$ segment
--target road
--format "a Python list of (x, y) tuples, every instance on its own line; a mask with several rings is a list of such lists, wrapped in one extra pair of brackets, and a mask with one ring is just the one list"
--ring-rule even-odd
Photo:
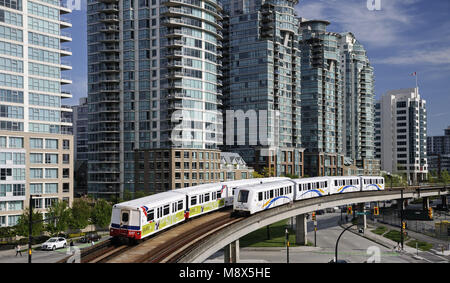
[[(318, 228), (317, 235), (317, 247), (312, 246), (298, 247), (291, 247), (289, 251), (289, 263), (326, 263), (334, 258), (336, 241), (339, 235), (344, 230), (337, 224), (340, 219), (340, 213), (329, 213), (322, 215), (317, 215)], [(338, 255), (338, 259), (342, 259), (352, 263), (372, 262), (391, 263), (416, 263), (421, 261), (415, 259), (409, 255), (401, 254), (395, 252), (391, 249), (348, 231), (343, 234), (339, 243)], [(240, 248), (240, 262), (271, 263), (285, 263), (287, 260), (287, 255), (286, 248)], [(223, 262), (223, 252), (218, 252), (204, 262), (211, 263)], [(308, 241), (314, 245), (314, 229), (312, 221), (308, 221)]]
[[(62, 259), (72, 255), (74, 253), (68, 252), (68, 248), (63, 249), (58, 249), (54, 251), (46, 251), (38, 249), (34, 249), (32, 252), (32, 263), (53, 263), (57, 262)], [(28, 255), (27, 250), (22, 251), (22, 256), (18, 255), (16, 257), (16, 252), (14, 248), (9, 250), (4, 250), (0, 251), (0, 263), (28, 263)], [(74, 240), (74, 245), (80, 249), (87, 247), (91, 244), (89, 243), (85, 244), (77, 243)], [(106, 240), (110, 236), (104, 236), (100, 241)], [(23, 250), (27, 248), (27, 246), (22, 246)], [(67, 242), (70, 243), (70, 241)]]

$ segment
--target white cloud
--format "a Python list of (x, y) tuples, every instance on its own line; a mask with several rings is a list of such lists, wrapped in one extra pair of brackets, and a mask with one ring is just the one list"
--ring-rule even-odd
[(329, 0), (316, 0), (313, 2), (301, 2), (297, 7), (297, 13), (302, 17), (309, 19), (324, 19), (332, 22), (331, 30), (334, 24), (339, 26), (338, 32), (342, 32), (351, 31), (363, 44), (367, 43), (373, 46), (380, 47), (391, 46), (397, 44), (405, 30), (411, 27), (412, 23), (417, 21), (415, 14), (411, 13), (412, 5), (419, 0), (381, 0), (381, 10), (370, 11), (367, 7), (367, 0), (347, 0), (343, 1)]
[(413, 65), (417, 64), (430, 65), (446, 65), (450, 64), (450, 47), (445, 47), (440, 49), (415, 50), (411, 50), (398, 54), (380, 59), (373, 60), (374, 63), (383, 64), (406, 65)]

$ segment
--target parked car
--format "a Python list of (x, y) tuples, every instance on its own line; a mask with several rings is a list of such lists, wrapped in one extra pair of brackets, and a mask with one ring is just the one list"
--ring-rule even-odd
[(65, 238), (59, 237), (52, 237), (42, 244), (41, 249), (44, 250), (55, 250), (59, 248), (64, 248), (67, 246), (67, 242)]
[(84, 236), (80, 238), (80, 242), (84, 243), (88, 243), (93, 241), (97, 241), (101, 239), (101, 237), (97, 232), (93, 231), (94, 232), (87, 232)]

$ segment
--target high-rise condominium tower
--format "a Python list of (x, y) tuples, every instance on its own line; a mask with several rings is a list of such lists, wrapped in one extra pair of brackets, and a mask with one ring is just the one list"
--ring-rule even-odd
[(379, 174), (379, 161), (375, 159), (374, 130), (375, 109), (374, 106), (374, 71), (368, 58), (367, 53), (363, 46), (355, 37), (352, 33), (345, 33), (340, 36), (339, 46), (341, 54), (341, 68), (343, 93), (345, 101), (345, 105), (343, 131), (343, 143), (346, 157), (351, 158), (362, 169), (364, 169), (364, 174)]
[(28, 207), (30, 195), (33, 195), (34, 207), (44, 214), (55, 201), (64, 200), (71, 204), (73, 196), (73, 138), (66, 130), (72, 124), (61, 118), (64, 111), (71, 112), (70, 108), (62, 107), (61, 101), (72, 96), (63, 90), (63, 85), (70, 84), (71, 80), (64, 75), (64, 71), (72, 69), (62, 58), (72, 54), (69, 48), (65, 47), (63, 43), (71, 41), (71, 36), (63, 30), (72, 26), (63, 15), (72, 12), (57, 0), (35, 1), (21, 0), (0, 1), (0, 226), (12, 226), (16, 224), (24, 209)]
[(213, 182), (219, 180), (220, 154), (219, 147), (222, 137), (222, 122), (218, 108), (221, 103), (221, 77), (222, 6), (219, 0), (141, 0), (137, 1), (89, 0), (88, 4), (89, 126), (89, 193), (98, 196), (117, 196), (125, 190), (133, 191), (142, 190), (153, 192), (194, 185), (198, 183)]
[(323, 176), (342, 175), (342, 169), (344, 153), (343, 139), (344, 115), (344, 96), (342, 90), (342, 74), (340, 66), (340, 50), (338, 46), (341, 37), (338, 33), (329, 32), (325, 29), (330, 22), (319, 20), (301, 21), (302, 39), (300, 43), (302, 65), (301, 90), (302, 124), (301, 129), (302, 145), (305, 149), (305, 174), (312, 176)]
[(226, 16), (224, 20), (224, 114), (225, 132), (224, 145), (231, 151), (237, 151), (255, 170), (269, 172), (278, 176), (288, 174), (303, 176), (303, 151), (301, 147), (300, 86), (300, 72), (299, 27), (294, 7), (299, 2), (295, 0), (267, 1), (227, 0), (223, 3)]

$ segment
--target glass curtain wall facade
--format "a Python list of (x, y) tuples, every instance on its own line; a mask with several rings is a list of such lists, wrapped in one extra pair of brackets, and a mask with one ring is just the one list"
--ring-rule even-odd
[(314, 20), (301, 22), (302, 39), (300, 45), (302, 55), (301, 67), (302, 71), (301, 86), (302, 125), (301, 129), (302, 145), (305, 149), (305, 174), (311, 176), (325, 176), (342, 175), (342, 170), (344, 151), (343, 139), (344, 103), (344, 97), (342, 89), (342, 75), (340, 67), (340, 51), (338, 45), (340, 38), (339, 34), (326, 31), (327, 21)]
[[(221, 141), (222, 129), (219, 107), (221, 103), (221, 69), (222, 13), (221, 2), (214, 0), (149, 0), (129, 1), (100, 0), (88, 2), (89, 94), (88, 98), (89, 108), (89, 193), (98, 196), (117, 196), (125, 190), (133, 192), (138, 190), (163, 191), (177, 187), (195, 184), (196, 180), (191, 183), (191, 173), (185, 174), (182, 167), (177, 175), (171, 161), (176, 157), (171, 148), (182, 149), (183, 157), (185, 150), (191, 158), (199, 150), (217, 150)], [(175, 175), (187, 177), (175, 182)], [(210, 154), (219, 160), (220, 154)], [(144, 160), (152, 160), (152, 167)]]
[(24, 209), (28, 208), (30, 194), (34, 195), (34, 206), (45, 215), (46, 211), (55, 201), (64, 200), (71, 204), (73, 197), (73, 139), (68, 130), (71, 126), (71, 122), (62, 119), (63, 113), (71, 112), (70, 108), (62, 107), (62, 99), (71, 97), (70, 93), (64, 91), (64, 86), (72, 82), (63, 72), (72, 68), (64, 61), (64, 57), (72, 55), (70, 49), (63, 44), (71, 41), (71, 35), (63, 30), (72, 26), (69, 20), (63, 16), (72, 12), (57, 0), (40, 1), (14, 0), (11, 1), (0, 1), (0, 226), (12, 226), (16, 224)]
[[(233, 114), (236, 119), (224, 116), (226, 134), (230, 133), (231, 137), (225, 137), (227, 151), (237, 151), (246, 162), (260, 172), (267, 170), (278, 176), (288, 174), (303, 176), (303, 151), (300, 138), (301, 121), (300, 112), (300, 76), (299, 27), (294, 8), (298, 1), (289, 0), (283, 1), (259, 1), (229, 0), (224, 2), (225, 17), (224, 22), (225, 37), (224, 42), (224, 91), (225, 109), (234, 111)], [(240, 127), (245, 127), (245, 137), (239, 134)], [(240, 119), (238, 114), (240, 110), (247, 119)], [(262, 126), (266, 132), (261, 131)]]
[(362, 45), (355, 37), (352, 33), (346, 33), (341, 36), (339, 45), (341, 50), (341, 68), (344, 96), (345, 96), (344, 127), (344, 135), (343, 135), (346, 157), (350, 158), (354, 161), (372, 163), (376, 164), (375, 158), (374, 129), (375, 116), (374, 93), (374, 71), (367, 56), (366, 51)]

